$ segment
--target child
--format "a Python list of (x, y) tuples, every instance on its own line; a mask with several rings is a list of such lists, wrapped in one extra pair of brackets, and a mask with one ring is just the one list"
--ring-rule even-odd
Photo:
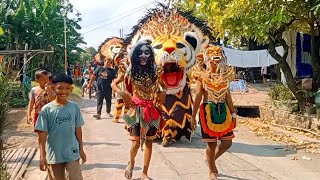
[[(200, 108), (200, 120), (202, 136), (202, 140), (208, 144), (206, 151), (206, 156), (209, 169), (209, 180), (217, 179), (218, 171), (216, 167), (215, 160), (219, 157), (231, 147), (234, 136), (233, 130), (236, 126), (236, 115), (229, 88), (229, 81), (233, 78), (234, 74), (233, 68), (229, 67), (227, 64), (227, 60), (221, 47), (215, 46), (211, 47), (208, 47), (204, 53), (204, 61), (199, 63), (193, 71), (195, 78), (197, 78), (195, 101), (194, 101), (191, 125), (194, 130), (196, 127), (196, 119), (195, 119), (201, 100), (204, 100)], [(221, 140), (221, 144), (217, 145), (217, 140)]]
[(50, 180), (65, 180), (65, 171), (67, 171), (70, 180), (83, 180), (79, 160), (81, 158), (83, 164), (86, 160), (86, 155), (83, 149), (82, 136), (82, 131), (81, 126), (85, 125), (80, 111), (80, 107), (74, 102), (67, 100), (72, 91), (72, 86), (73, 82), (70, 76), (63, 74), (58, 74), (52, 79), (53, 89), (56, 95), (55, 100), (46, 105), (41, 109), (39, 117), (35, 127), (38, 132), (40, 151), (40, 170), (44, 171), (48, 170), (48, 175)]
[[(43, 70), (37, 70), (35, 73), (35, 78), (39, 85), (35, 87), (32, 88), (29, 95), (30, 98), (28, 107), (27, 122), (29, 124), (33, 123), (35, 126), (40, 111), (43, 106), (51, 101), (55, 98), (50, 86), (48, 86), (49, 82), (49, 74), (47, 71)], [(34, 115), (32, 118), (31, 114), (34, 109)]]

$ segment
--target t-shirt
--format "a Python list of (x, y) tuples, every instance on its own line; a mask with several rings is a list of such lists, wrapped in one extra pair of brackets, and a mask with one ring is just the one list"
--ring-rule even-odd
[(34, 100), (34, 112), (35, 114), (39, 114), (40, 111), (43, 106), (50, 102), (49, 96), (48, 95), (46, 91), (39, 86), (37, 86), (32, 88), (29, 94), (29, 98)]
[(112, 90), (111, 85), (111, 84), (114, 78), (115, 80), (116, 74), (116, 73), (114, 69), (110, 68), (104, 68), (102, 65), (95, 70), (94, 74), (97, 78), (97, 85), (99, 90), (107, 92)]
[(261, 68), (261, 75), (266, 75), (267, 73), (267, 68), (268, 67), (264, 66), (262, 67)]
[(83, 73), (85, 75), (89, 75), (89, 70), (87, 69), (85, 69)]
[(46, 147), (46, 156), (48, 164), (53, 164), (64, 163), (74, 161), (80, 159), (80, 153), (79, 144), (76, 138), (75, 129), (80, 127), (84, 125), (84, 121), (80, 111), (80, 107), (74, 102), (70, 101), (64, 106), (60, 106), (56, 105), (52, 102), (44, 106), (41, 110), (37, 121), (35, 127), (36, 130), (48, 132)]

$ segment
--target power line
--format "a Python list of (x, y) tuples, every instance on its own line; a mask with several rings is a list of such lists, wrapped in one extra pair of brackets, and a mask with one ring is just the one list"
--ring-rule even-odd
[(100, 23), (114, 19), (120, 16), (122, 16), (129, 12), (135, 11), (135, 10), (139, 9), (139, 10), (144, 8), (154, 3), (156, 1), (151, 1), (153, 2), (150, 2), (135, 8), (131, 10), (126, 12), (127, 13), (123, 13), (113, 17), (102, 20), (95, 23), (89, 24), (81, 27), (83, 27), (83, 28), (92, 26), (97, 24), (101, 24)]
[[(85, 32), (81, 34), (86, 34), (102, 28), (104, 28), (104, 27), (119, 21), (137, 12), (141, 10), (139, 9), (131, 13), (116, 20), (102, 26), (98, 27), (86, 32)], [(148, 6), (151, 5), (150, 3)]]

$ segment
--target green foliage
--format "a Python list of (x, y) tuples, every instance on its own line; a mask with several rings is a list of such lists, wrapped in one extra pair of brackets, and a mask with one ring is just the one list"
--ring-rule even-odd
[(19, 88), (19, 89), (11, 87), (11, 92), (10, 101), (8, 103), (10, 107), (17, 108), (25, 108), (28, 104), (29, 100), (27, 95), (30, 91), (30, 89), (25, 87)]
[(80, 83), (75, 84), (73, 85), (73, 89), (72, 94), (79, 96), (79, 97), (82, 96), (82, 85), (81, 87)]
[(312, 102), (312, 98), (316, 96), (315, 95), (318, 93), (316, 92), (315, 92), (308, 90), (302, 90), (303, 94), (303, 96), (305, 99), (305, 105), (307, 106), (311, 106), (315, 103)]
[(9, 175), (7, 171), (6, 163), (4, 161), (4, 145), (3, 132), (5, 128), (7, 125), (7, 114), (9, 110), (9, 105), (8, 105), (10, 94), (10, 87), (6, 79), (2, 74), (2, 64), (0, 64), (0, 77), (1, 75), (0, 82), (0, 179), (3, 180), (9, 180)]
[(279, 28), (292, 20), (295, 20), (293, 25), (291, 25), (287, 28), (294, 30), (308, 32), (309, 17), (309, 13), (316, 14), (316, 6), (319, 6), (319, 0), (313, 4), (307, 1), (277, 0), (201, 0), (178, 0), (174, 3), (183, 9), (193, 11), (195, 15), (208, 21), (208, 23), (214, 31), (217, 37), (224, 39), (226, 33), (228, 33), (228, 38), (232, 38), (234, 41), (239, 40), (242, 38), (250, 39), (254, 39), (262, 43), (268, 43), (271, 37)]
[[(208, 25), (213, 29), (215, 37), (230, 40), (235, 44), (241, 44), (242, 39), (249, 40), (254, 40), (260, 43), (269, 45), (268, 51), (273, 58), (279, 62), (279, 67), (283, 70), (288, 86), (293, 93), (303, 111), (304, 103), (303, 93), (298, 89), (299, 84), (295, 81), (289, 66), (286, 60), (288, 53), (289, 46), (283, 38), (283, 31), (290, 30), (300, 32), (305, 32), (311, 34), (311, 57), (313, 73), (313, 88), (316, 89), (320, 87), (320, 68), (317, 56), (319, 48), (315, 42), (314, 37), (319, 30), (320, 21), (319, 16), (320, 0), (171, 0), (175, 5), (185, 10), (191, 11), (198, 17), (208, 21)], [(285, 52), (281, 56), (275, 49), (276, 46), (283, 46)]]
[(287, 101), (295, 99), (290, 89), (286, 86), (280, 83), (277, 83), (275, 84), (269, 88), (268, 94), (272, 100)]
[[(70, 3), (65, 7), (61, 5), (61, 1), (55, 0), (43, 0), (39, 1), (21, 0), (3, 0), (0, 6), (0, 24), (4, 31), (4, 35), (0, 37), (0, 46), (2, 46), (8, 50), (17, 49), (24, 49), (24, 44), (28, 43), (30, 49), (36, 49), (51, 50), (55, 53), (48, 55), (41, 55), (32, 61), (30, 69), (35, 69), (39, 68), (39, 63), (43, 62), (48, 70), (54, 73), (64, 72), (64, 16), (65, 12), (70, 13), (74, 11), (73, 7)], [(82, 35), (76, 31), (81, 28), (78, 23), (82, 19), (78, 16), (73, 19), (67, 18), (67, 30), (68, 58), (71, 61), (75, 61), (80, 57), (71, 53), (72, 50), (82, 51), (82, 49), (77, 46), (80, 44), (85, 44)]]

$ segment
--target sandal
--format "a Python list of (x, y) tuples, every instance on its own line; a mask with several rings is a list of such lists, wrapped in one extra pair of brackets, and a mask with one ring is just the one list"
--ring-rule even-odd
[(142, 180), (150, 180), (150, 179), (146, 174), (142, 174), (141, 179)]
[[(205, 163), (209, 168), (209, 165), (207, 159), (205, 159)], [(216, 171), (214, 172), (216, 175), (217, 177), (218, 173), (218, 169), (216, 167)]]
[(218, 180), (217, 175), (218, 174), (214, 173), (216, 177), (214, 178), (213, 178), (209, 176), (208, 180)]
[(126, 167), (124, 175), (126, 178), (127, 179), (131, 179), (133, 174), (133, 167), (129, 168), (130, 164), (130, 160), (128, 163), (127, 169)]

